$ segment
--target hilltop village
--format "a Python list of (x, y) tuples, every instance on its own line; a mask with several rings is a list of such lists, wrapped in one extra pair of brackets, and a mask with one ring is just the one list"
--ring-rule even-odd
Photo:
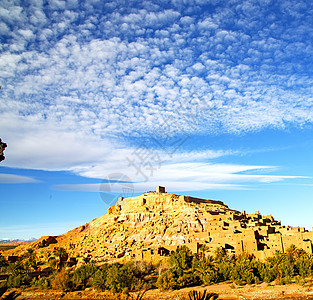
[(159, 260), (171, 254), (179, 246), (185, 245), (194, 253), (198, 252), (203, 244), (209, 253), (213, 253), (220, 246), (230, 254), (238, 254), (245, 252), (252, 254), (258, 259), (263, 260), (273, 255), (277, 249), (283, 252), (293, 243), (297, 248), (302, 248), (308, 253), (312, 253), (313, 232), (297, 227), (284, 226), (270, 215), (263, 216), (257, 211), (251, 215), (231, 209), (221, 201), (197, 198), (166, 193), (165, 187), (158, 186), (155, 192), (149, 192), (137, 197), (120, 198), (115, 205), (111, 206), (106, 214), (63, 235), (44, 237), (26, 246), (21, 246), (9, 251), (6, 255), (15, 256), (21, 255), (28, 248), (36, 249), (38, 257), (45, 261), (56, 248), (63, 247), (69, 255), (69, 259), (76, 263), (85, 262), (92, 259), (98, 262), (137, 260), (143, 260), (148, 261)]

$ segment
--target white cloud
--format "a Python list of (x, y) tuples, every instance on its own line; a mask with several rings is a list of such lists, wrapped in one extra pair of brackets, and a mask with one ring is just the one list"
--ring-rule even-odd
[(0, 174), (0, 185), (1, 183), (6, 184), (10, 184), (27, 183), (35, 183), (39, 182), (39, 181), (30, 177), (17, 175), (11, 174), (2, 174), (4, 173)]
[(17, 32), (24, 37), (26, 39), (30, 39), (34, 37), (34, 35), (32, 31), (28, 29), (26, 30), (22, 30), (22, 29)]
[[(134, 150), (120, 137), (148, 137), (160, 128), (156, 138), (166, 135), (168, 131), (162, 132), (160, 125), (165, 121), (169, 122), (169, 127), (176, 135), (239, 133), (258, 130), (268, 127), (284, 128), (288, 123), (299, 127), (313, 122), (313, 109), (311, 62), (313, 50), (306, 36), (312, 33), (311, 25), (306, 18), (310, 11), (301, 10), (297, 5), (296, 12), (303, 15), (304, 19), (287, 23), (283, 15), (268, 12), (270, 4), (247, 1), (237, 1), (226, 3), (211, 2), (212, 11), (201, 11), (201, 1), (194, 5), (172, 2), (169, 9), (164, 9), (160, 3), (145, 1), (139, 9), (128, 4), (122, 8), (119, 3), (82, 3), (83, 11), (77, 9), (77, 1), (66, 2), (51, 0), (46, 7), (35, 1), (28, 7), (22, 7), (18, 1), (3, 1), (0, 15), (3, 20), (0, 30), (7, 35), (1, 47), (0, 60), (1, 90), (0, 113), (0, 127), (9, 146), (6, 152), (5, 166), (42, 169), (71, 170), (85, 176), (100, 178), (119, 168), (124, 171), (127, 167), (126, 159)], [(193, 174), (197, 177), (204, 173), (206, 179), (217, 184), (228, 182), (284, 180), (282, 176), (236, 174), (228, 165), (226, 173), (220, 172), (225, 166), (219, 165), (219, 172), (213, 172), (213, 165), (200, 165), (208, 169), (200, 171), (200, 166), (193, 165), (191, 173), (185, 174), (184, 180)], [(175, 155), (167, 165), (159, 170), (164, 177), (167, 170), (178, 176), (176, 162), (185, 162), (184, 168), (191, 168), (187, 154), (183, 152)], [(214, 149), (202, 152), (191, 151), (191, 157), (200, 161), (216, 158), (226, 154)], [(277, 7), (290, 14), (291, 4), (278, 1)], [(295, 52), (301, 54), (301, 59), (296, 57)], [(198, 102), (190, 101), (197, 97)]]
[[(101, 172), (105, 171), (105, 165), (103, 165), (101, 171), (95, 167), (93, 171), (82, 170), (77, 171), (84, 176), (103, 178), (103, 183), (87, 184), (64, 184), (53, 187), (58, 190), (69, 191), (102, 192), (107, 192), (122, 193), (126, 183), (128, 189), (136, 193), (141, 193), (152, 189), (159, 185), (165, 185), (169, 191), (187, 191), (208, 190), (212, 189), (216, 190), (231, 189), (250, 189), (250, 184), (279, 182), (284, 180), (309, 178), (310, 177), (296, 176), (264, 175), (247, 174), (246, 171), (251, 171), (273, 169), (269, 166), (254, 166), (221, 164), (194, 163), (179, 163), (175, 164), (165, 164), (158, 168), (156, 167), (151, 177), (147, 176), (147, 181), (142, 181), (142, 176), (130, 168), (118, 168), (115, 170), (122, 170), (126, 173), (109, 173), (109, 168), (106, 174)], [(121, 180), (121, 174), (123, 174), (127, 183), (118, 182)], [(239, 174), (244, 171), (246, 174)], [(118, 183), (111, 183), (116, 180)]]

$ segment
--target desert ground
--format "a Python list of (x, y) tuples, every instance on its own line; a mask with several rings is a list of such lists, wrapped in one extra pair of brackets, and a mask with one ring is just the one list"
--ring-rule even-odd
[[(229, 300), (234, 299), (252, 299), (256, 300), (277, 299), (313, 299), (313, 286), (302, 286), (297, 284), (283, 285), (268, 284), (264, 283), (257, 285), (252, 285), (238, 286), (232, 283), (223, 283), (204, 287), (198, 287), (186, 288), (179, 290), (162, 292), (158, 290), (150, 290), (145, 293), (142, 300), (151, 300), (155, 299), (166, 300), (188, 300), (188, 293), (193, 290), (202, 291), (206, 290), (211, 293), (215, 293), (219, 295), (219, 299)], [(11, 293), (15, 293), (16, 300), (45, 299), (72, 299), (105, 299), (109, 300), (118, 299), (136, 299), (138, 293), (132, 293), (127, 297), (123, 295), (113, 295), (107, 292), (103, 292), (101, 293), (88, 289), (84, 291), (66, 293), (53, 291), (43, 291), (32, 289), (27, 289), (23, 291), (15, 290), (8, 291), (0, 298), (3, 299)]]

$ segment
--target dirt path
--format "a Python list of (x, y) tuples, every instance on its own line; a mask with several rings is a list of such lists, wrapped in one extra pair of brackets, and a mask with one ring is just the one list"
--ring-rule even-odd
[[(142, 300), (151, 300), (155, 299), (160, 300), (188, 300), (188, 292), (193, 290), (213, 292), (218, 294), (220, 299), (228, 300), (235, 299), (252, 299), (256, 300), (279, 299), (313, 299), (313, 288), (302, 286), (296, 284), (286, 285), (270, 285), (263, 283), (259, 285), (247, 285), (242, 287), (227, 283), (220, 284), (204, 287), (199, 287), (185, 288), (180, 290), (161, 292), (158, 290), (151, 290), (146, 292)], [(92, 290), (81, 291), (77, 292), (65, 293), (47, 290), (47, 291), (26, 290), (17, 292), (21, 293), (15, 300), (30, 300), (45, 299), (43, 300), (66, 299), (70, 300), (79, 299), (105, 299), (109, 300), (120, 299), (126, 299), (125, 297), (113, 296), (107, 292), (100, 293)], [(137, 292), (134, 296), (127, 299), (136, 299)], [(9, 293), (7, 292), (3, 297)]]

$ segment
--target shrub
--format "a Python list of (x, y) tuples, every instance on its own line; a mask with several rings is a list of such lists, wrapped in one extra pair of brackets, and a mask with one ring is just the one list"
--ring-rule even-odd
[(231, 273), (232, 280), (237, 284), (241, 285), (245, 283), (249, 284), (254, 283), (254, 277), (255, 279), (253, 264), (250, 259), (246, 254), (241, 254), (243, 255), (240, 255), (235, 263), (235, 264)]
[(23, 274), (20, 274), (16, 275), (11, 275), (8, 279), (6, 284), (8, 288), (19, 288), (30, 283), (30, 277), (27, 275)]
[(181, 246), (183, 247), (178, 247), (174, 253), (170, 256), (170, 261), (169, 259), (170, 265), (170, 270), (178, 277), (183, 275), (184, 271), (190, 269), (192, 265), (192, 257), (193, 259), (191, 252), (186, 246)]
[(26, 253), (23, 256), (23, 262), (26, 270), (29, 271), (36, 271), (38, 267), (37, 266), (36, 255), (34, 250), (32, 249), (27, 249)]
[(206, 257), (208, 258), (202, 257), (200, 260), (196, 259), (193, 260), (193, 264), (192, 268), (195, 275), (199, 278), (201, 283), (207, 285), (217, 282), (219, 277), (217, 265), (216, 264), (211, 256)]
[(9, 274), (10, 272), (12, 276), (15, 277), (18, 275), (25, 273), (25, 270), (21, 262), (19, 261), (18, 261), (14, 263), (10, 263), (7, 268), (8, 269), (6, 269)]
[(41, 289), (46, 289), (50, 287), (50, 282), (49, 278), (45, 277), (41, 277), (37, 278), (35, 276), (31, 282), (31, 285), (37, 287)]
[(97, 268), (94, 263), (89, 263), (87, 264), (82, 266), (74, 271), (72, 276), (73, 288), (76, 289), (84, 289), (88, 286), (91, 286), (91, 280), (93, 276), (97, 270)]
[(159, 276), (157, 280), (156, 285), (161, 291), (174, 289), (178, 287), (177, 286), (176, 280), (172, 271), (168, 270), (163, 273), (163, 274)]
[(192, 300), (214, 300), (218, 298), (218, 294), (212, 293), (207, 294), (205, 289), (202, 295), (201, 292), (194, 291), (190, 291), (188, 294), (189, 299)]
[(8, 263), (2, 255), (0, 253), (0, 272), (5, 272), (6, 268), (8, 265)]
[(62, 270), (53, 277), (52, 277), (50, 281), (51, 285), (52, 288), (56, 290), (67, 291), (71, 291), (72, 289), (72, 284), (68, 271), (64, 270)]
[(226, 281), (231, 279), (231, 274), (234, 264), (234, 263), (226, 258), (225, 259), (219, 260), (217, 263), (219, 278), (222, 281)]
[(95, 288), (103, 290), (107, 289), (115, 293), (128, 293), (129, 291), (133, 291), (138, 290), (141, 286), (141, 280), (136, 277), (136, 270), (130, 265), (121, 265), (117, 263), (116, 264), (108, 265), (103, 266), (100, 270), (96, 271), (93, 277), (94, 283)]
[(174, 288), (182, 288), (196, 285), (198, 283), (197, 279), (194, 275), (193, 273), (186, 273), (179, 277), (178, 276), (177, 282), (177, 286), (174, 286)]
[(312, 255), (303, 255), (296, 261), (296, 265), (298, 270), (299, 275), (303, 277), (307, 277), (312, 275), (313, 259)]

